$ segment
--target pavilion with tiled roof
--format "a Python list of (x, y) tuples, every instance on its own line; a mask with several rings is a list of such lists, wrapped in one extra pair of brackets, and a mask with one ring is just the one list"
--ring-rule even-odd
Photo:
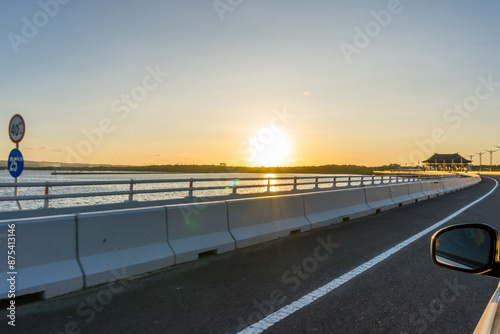
[(436, 153), (426, 160), (421, 162), (426, 164), (427, 167), (434, 167), (435, 170), (453, 170), (466, 168), (472, 161), (467, 159), (463, 157), (457, 153), (451, 154), (440, 154)]

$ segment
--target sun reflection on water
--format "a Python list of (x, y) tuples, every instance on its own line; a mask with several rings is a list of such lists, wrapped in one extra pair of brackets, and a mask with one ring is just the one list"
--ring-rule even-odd
[(266, 174), (265, 176), (266, 180), (263, 180), (263, 183), (266, 187), (262, 189), (267, 192), (267, 186), (270, 185), (270, 191), (272, 192), (276, 192), (278, 191), (278, 187), (272, 185), (277, 185), (276, 174)]

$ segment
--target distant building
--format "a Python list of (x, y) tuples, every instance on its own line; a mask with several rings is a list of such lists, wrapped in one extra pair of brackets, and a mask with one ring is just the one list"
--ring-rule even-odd
[(463, 157), (457, 153), (451, 154), (440, 154), (436, 153), (426, 160), (422, 161), (425, 165), (428, 170), (462, 170), (467, 169), (469, 165), (472, 161), (467, 159)]

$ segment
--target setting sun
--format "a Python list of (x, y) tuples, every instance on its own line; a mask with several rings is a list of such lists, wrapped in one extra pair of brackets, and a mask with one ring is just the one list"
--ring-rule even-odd
[(291, 154), (291, 149), (292, 147), (291, 142), (287, 135), (283, 132), (279, 133), (275, 133), (271, 140), (268, 141), (259, 146), (251, 162), (253, 164), (257, 166), (263, 166), (268, 167), (281, 166), (285, 165), (290, 162)]

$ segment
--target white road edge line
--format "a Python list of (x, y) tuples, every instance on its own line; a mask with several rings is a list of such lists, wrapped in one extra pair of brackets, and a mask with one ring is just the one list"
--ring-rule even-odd
[(282, 320), (303, 308), (332, 291), (381, 262), (410, 244), (441, 226), (483, 200), (493, 193), (499, 185), (495, 179), (489, 178), (493, 180), (495, 184), (494, 188), (485, 195), (449, 216), (417, 234), (395, 246), (338, 278), (335, 279), (305, 296), (271, 314), (241, 331), (237, 334), (260, 334)]

